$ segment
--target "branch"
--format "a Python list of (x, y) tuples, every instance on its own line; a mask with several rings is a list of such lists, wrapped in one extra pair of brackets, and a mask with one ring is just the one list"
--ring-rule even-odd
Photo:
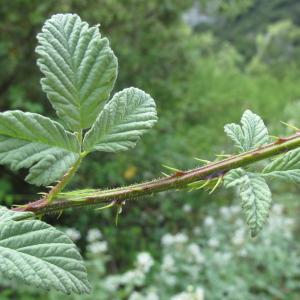
[(174, 189), (187, 188), (189, 184), (199, 181), (223, 177), (229, 170), (249, 165), (257, 162), (289, 151), (296, 148), (300, 147), (300, 132), (286, 138), (278, 138), (278, 140), (265, 146), (227, 158), (223, 160), (215, 162), (187, 171), (180, 171), (167, 177), (156, 179), (152, 181), (136, 184), (115, 189), (101, 190), (87, 190), (62, 193), (57, 194), (57, 196), (50, 204), (42, 199), (14, 209), (20, 211), (31, 211), (38, 215), (50, 213), (57, 213), (70, 208), (77, 208), (100, 205), (106, 203), (121, 204), (123, 201)]

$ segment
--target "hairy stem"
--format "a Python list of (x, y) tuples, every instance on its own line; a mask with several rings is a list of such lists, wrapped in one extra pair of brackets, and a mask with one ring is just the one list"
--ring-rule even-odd
[(16, 208), (16, 210), (31, 211), (37, 214), (44, 214), (48, 213), (59, 212), (69, 208), (76, 208), (91, 206), (98, 206), (104, 203), (113, 203), (119, 204), (123, 201), (168, 190), (184, 188), (189, 184), (198, 181), (219, 178), (232, 169), (249, 165), (254, 163), (286, 152), (293, 149), (300, 147), (300, 132), (297, 132), (296, 134), (286, 138), (280, 138), (276, 141), (267, 145), (250, 151), (235, 155), (220, 161), (210, 163), (204, 166), (187, 171), (180, 171), (167, 177), (156, 179), (151, 181), (115, 189), (101, 190), (89, 190), (65, 193), (57, 193), (55, 200), (45, 206), (39, 203), (40, 200), (28, 204), (22, 207)]
[(65, 188), (72, 178), (78, 169), (83, 158), (83, 156), (80, 156), (76, 162), (74, 164), (62, 178), (54, 187), (53, 186), (47, 195), (46, 193), (45, 199), (48, 204), (50, 204), (57, 195)]

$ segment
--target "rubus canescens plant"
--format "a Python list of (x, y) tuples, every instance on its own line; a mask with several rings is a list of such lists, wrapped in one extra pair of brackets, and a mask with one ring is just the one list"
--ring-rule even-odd
[[(45, 77), (41, 81), (42, 87), (61, 121), (60, 123), (37, 114), (18, 111), (9, 111), (0, 113), (0, 162), (14, 170), (28, 167), (29, 173), (26, 179), (29, 183), (41, 186), (46, 186), (55, 183), (47, 193), (42, 193), (43, 198), (10, 210), (4, 207), (0, 207), (0, 272), (4, 277), (22, 280), (26, 283), (47, 289), (53, 288), (66, 293), (87, 293), (90, 289), (85, 267), (80, 255), (75, 246), (66, 235), (34, 217), (49, 213), (58, 213), (68, 208), (92, 206), (99, 208), (116, 206), (119, 212), (125, 200), (172, 189), (184, 189), (195, 190), (203, 188), (214, 190), (222, 183), (227, 187), (238, 186), (242, 200), (242, 208), (252, 236), (257, 235), (266, 221), (271, 204), (271, 192), (266, 182), (267, 178), (279, 178), (298, 183), (300, 179), (300, 131), (287, 138), (276, 138), (275, 142), (270, 142), (268, 132), (261, 118), (248, 110), (244, 113), (241, 121), (242, 125), (232, 124), (225, 125), (225, 132), (233, 141), (239, 150), (239, 154), (231, 155), (222, 160), (211, 162), (192, 170), (184, 171), (171, 168), (172, 174), (151, 181), (120, 188), (103, 190), (91, 189), (63, 192), (64, 189), (77, 170), (83, 158), (93, 151), (116, 152), (134, 147), (141, 135), (154, 125), (157, 120), (155, 102), (149, 95), (136, 88), (129, 88), (117, 93), (108, 101), (109, 96), (117, 76), (117, 60), (109, 46), (108, 40), (101, 37), (97, 26), (91, 28), (76, 15), (70, 14), (57, 14), (47, 21), (38, 37), (39, 45), (36, 50), (39, 56), (38, 65)], [(276, 156), (261, 172), (250, 167), (253, 163)]]

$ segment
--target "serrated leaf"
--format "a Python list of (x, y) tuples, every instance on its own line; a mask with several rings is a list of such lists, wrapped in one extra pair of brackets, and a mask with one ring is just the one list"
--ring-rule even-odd
[(112, 152), (126, 150), (135, 146), (140, 136), (155, 124), (157, 120), (156, 108), (155, 103), (151, 96), (136, 88), (128, 88), (114, 95), (114, 96), (105, 106), (93, 126), (84, 138), (84, 150), (90, 152), (95, 150), (108, 152)]
[(242, 168), (236, 168), (238, 169), (233, 169), (226, 173), (226, 174), (224, 177), (224, 186), (227, 188), (234, 187), (242, 183), (243, 179), (243, 176), (247, 174)]
[(271, 192), (264, 178), (257, 174), (246, 172), (241, 169), (236, 169), (228, 175), (228, 179), (227, 187), (238, 186), (240, 195), (242, 200), (241, 206), (251, 233), (251, 236), (254, 237), (259, 233), (266, 221), (268, 217), (272, 201)]
[(79, 157), (80, 147), (75, 134), (68, 132), (58, 123), (40, 115), (32, 113), (25, 113), (21, 111), (8, 111), (0, 114), (0, 164), (8, 165), (13, 170), (18, 170), (22, 168), (30, 168), (29, 175), (25, 178), (30, 183), (38, 185), (47, 185), (53, 182), (63, 176)]
[(81, 257), (75, 246), (66, 235), (47, 224), (38, 220), (28, 220), (26, 221), (10, 221), (0, 222), (0, 271), (5, 278), (20, 280), (28, 284), (45, 289), (49, 289), (53, 288), (66, 294), (75, 293), (81, 294), (90, 292), (90, 288), (85, 267)]
[(78, 131), (91, 127), (102, 108), (102, 104), (108, 99), (117, 75), (117, 61), (107, 39), (101, 37), (97, 26), (89, 27), (87, 23), (81, 21), (80, 17), (74, 14), (58, 14), (51, 17), (44, 25), (41, 33), (37, 36), (39, 44), (36, 50), (39, 56), (38, 65), (45, 76), (41, 81), (43, 90), (45, 91), (52, 105), (57, 112), (58, 116), (61, 117), (68, 127), (74, 131)]
[(269, 142), (268, 130), (263, 121), (259, 116), (253, 113), (249, 110), (246, 110), (243, 115), (241, 121), (243, 131), (244, 135), (244, 148), (248, 150), (250, 150), (266, 144)]
[(257, 115), (253, 113), (250, 110), (246, 110), (243, 115), (241, 121), (242, 126), (233, 123), (225, 125), (224, 129), (227, 136), (232, 139), (236, 147), (243, 151), (248, 151), (256, 148), (263, 145), (267, 144), (269, 141), (268, 131), (262, 119)]
[(232, 139), (236, 147), (240, 149), (238, 150), (244, 151), (244, 147), (243, 145), (245, 144), (244, 139), (244, 135), (241, 126), (237, 124), (233, 123), (229, 124), (227, 124), (224, 126), (224, 130), (227, 136)]
[(300, 181), (300, 151), (299, 149), (295, 149), (290, 151), (269, 163), (264, 169), (262, 175), (268, 177), (281, 179), (290, 181), (295, 183), (299, 183)]
[(36, 216), (31, 212), (25, 212), (15, 211), (5, 208), (7, 207), (0, 206), (0, 222), (9, 221), (9, 220), (16, 221), (33, 217)]

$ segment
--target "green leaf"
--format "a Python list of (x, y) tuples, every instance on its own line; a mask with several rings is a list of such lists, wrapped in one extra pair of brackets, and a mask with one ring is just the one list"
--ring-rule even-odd
[(108, 39), (101, 37), (97, 26), (89, 27), (87, 23), (81, 21), (80, 17), (74, 14), (58, 14), (51, 17), (44, 25), (41, 32), (37, 37), (40, 45), (35, 50), (39, 54), (38, 65), (45, 76), (41, 81), (42, 86), (59, 117), (61, 117), (68, 127), (74, 131), (80, 131), (91, 126), (102, 109), (102, 104), (108, 99), (117, 75), (117, 60), (109, 45)]
[(11, 220), (16, 221), (24, 219), (33, 218), (35, 217), (34, 213), (30, 212), (22, 212), (10, 210), (5, 207), (1, 206), (0, 207), (0, 222), (8, 221)]
[(237, 186), (243, 182), (243, 176), (246, 175), (246, 171), (245, 171), (241, 168), (236, 168), (238, 169), (233, 169), (226, 173), (226, 174), (224, 177), (224, 184), (226, 188), (234, 187)]
[(263, 120), (257, 115), (253, 113), (249, 110), (246, 110), (243, 115), (241, 121), (242, 126), (233, 123), (225, 125), (224, 129), (227, 136), (231, 138), (237, 148), (242, 151), (248, 151), (264, 145), (268, 143), (269, 139), (267, 127), (264, 124)]
[(84, 150), (90, 152), (95, 150), (108, 152), (112, 152), (126, 150), (135, 146), (137, 141), (144, 132), (145, 132), (155, 124), (157, 120), (156, 108), (155, 103), (151, 96), (136, 88), (128, 88), (114, 95), (114, 97), (107, 103), (98, 117), (94, 125), (86, 135), (84, 139)]
[(224, 126), (224, 130), (227, 136), (232, 139), (235, 145), (239, 150), (244, 151), (244, 147), (243, 145), (245, 144), (244, 139), (244, 135), (241, 126), (234, 123), (232, 123)]
[(66, 131), (60, 124), (40, 115), (32, 113), (25, 113), (21, 111), (8, 111), (0, 114), (0, 164), (8, 165), (13, 170), (18, 170), (22, 168), (30, 168), (30, 172), (26, 179), (30, 183), (38, 185), (47, 185), (62, 177), (79, 157), (80, 147), (75, 134)]
[(265, 167), (262, 175), (268, 177), (281, 179), (289, 181), (296, 183), (300, 183), (300, 151), (299, 149), (295, 149), (288, 152), (282, 156), (274, 160)]
[(247, 172), (241, 169), (236, 169), (231, 172), (228, 176), (226, 186), (229, 187), (234, 186), (238, 186), (240, 195), (242, 199), (242, 205), (241, 203), (242, 210), (246, 218), (246, 221), (250, 229), (251, 235), (253, 238), (260, 232), (268, 217), (272, 201), (271, 192), (264, 178), (257, 174), (253, 173)]
[(49, 289), (53, 288), (66, 294), (75, 293), (81, 294), (90, 292), (90, 288), (85, 267), (81, 257), (75, 246), (66, 235), (47, 224), (38, 220), (14, 221), (6, 221), (0, 221), (0, 272), (5, 278), (20, 280), (27, 284), (45, 289)]

